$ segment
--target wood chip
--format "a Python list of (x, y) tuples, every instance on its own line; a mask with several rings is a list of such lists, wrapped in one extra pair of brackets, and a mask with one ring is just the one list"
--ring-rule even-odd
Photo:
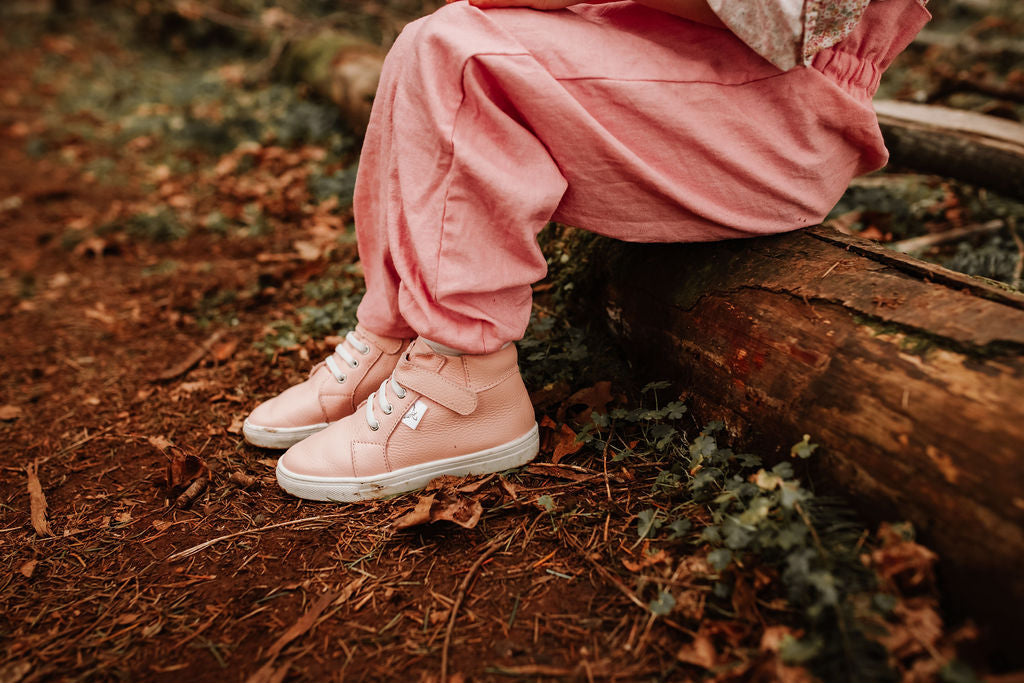
[(33, 462), (25, 468), (28, 480), (27, 485), (30, 498), (30, 515), (32, 525), (38, 536), (49, 537), (53, 535), (46, 518), (47, 504), (37, 472), (37, 463)]
[(0, 420), (5, 421), (13, 421), (23, 416), (23, 410), (17, 406), (8, 404), (6, 405), (0, 406)]

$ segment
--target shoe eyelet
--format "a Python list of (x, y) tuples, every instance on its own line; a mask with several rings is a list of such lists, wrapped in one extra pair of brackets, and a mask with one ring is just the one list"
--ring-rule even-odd
[(383, 412), (387, 415), (388, 415), (392, 414), (393, 410), (393, 406), (387, 406), (389, 407), (385, 408)]
[(407, 396), (407, 392), (403, 391), (403, 392), (399, 394), (396, 391), (396, 394), (399, 399), (403, 399)]
[(378, 431), (380, 426), (379, 424), (375, 426), (369, 424), (369, 428), (373, 431)]
[(358, 360), (355, 360), (354, 358), (354, 362), (352, 364), (352, 368), (358, 368), (359, 364)]
[(369, 354), (371, 350), (369, 346), (367, 345), (360, 349), (357, 350), (359, 350), (361, 354), (365, 355), (369, 355)]
[(336, 381), (340, 384), (345, 382), (347, 378), (345, 377), (347, 376), (343, 376), (339, 378), (336, 377)]

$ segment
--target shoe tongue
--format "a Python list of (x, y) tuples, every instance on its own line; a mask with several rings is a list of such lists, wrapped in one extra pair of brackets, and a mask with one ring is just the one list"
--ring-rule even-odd
[(423, 366), (436, 363), (436, 359), (440, 356), (434, 349), (421, 338), (417, 338), (410, 346), (408, 352), (409, 359), (412, 364)]

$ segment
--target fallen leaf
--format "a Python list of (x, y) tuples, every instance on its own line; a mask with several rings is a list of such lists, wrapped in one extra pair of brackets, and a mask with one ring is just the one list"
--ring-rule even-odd
[(247, 679), (247, 683), (268, 683), (277, 679), (273, 665), (283, 649), (290, 643), (303, 635), (313, 627), (326, 608), (334, 601), (338, 594), (329, 590), (320, 596), (308, 611), (304, 614), (275, 641), (268, 650), (266, 663)]
[(239, 343), (237, 339), (231, 339), (214, 345), (211, 351), (211, 356), (215, 362), (222, 362), (232, 357), (236, 351)]
[[(226, 431), (231, 434), (237, 435), (241, 434), (243, 429), (244, 423), (244, 416), (238, 415), (232, 420), (231, 424), (227, 427)], [(276, 468), (276, 460), (274, 465)]]
[(897, 527), (883, 522), (876, 534), (883, 544), (870, 553), (869, 562), (878, 574), (886, 579), (895, 580), (906, 586), (916, 586), (931, 579), (932, 568), (938, 558), (934, 552), (904, 536)]
[(114, 516), (115, 521), (121, 523), (125, 523), (132, 522), (133, 518), (129, 510), (124, 512), (119, 513)]
[(468, 529), (475, 528), (484, 510), (479, 500), (443, 494), (421, 496), (415, 508), (404, 516), (395, 521), (392, 527), (395, 531), (438, 521), (449, 521)]
[(29, 560), (22, 564), (18, 571), (26, 578), (31, 578), (38, 563), (38, 560), (32, 559), (34, 560)]
[(23, 409), (14, 405), (7, 404), (0, 407), (0, 420), (7, 421), (13, 421), (23, 416)]
[(528, 473), (543, 476), (551, 477), (573, 481), (584, 481), (592, 478), (597, 475), (591, 473), (575, 471), (567, 466), (548, 465), (544, 463), (534, 463), (525, 468)]
[(715, 666), (716, 660), (716, 653), (712, 642), (709, 636), (703, 633), (699, 633), (692, 643), (682, 646), (676, 655), (677, 660), (686, 663), (694, 665), (704, 669), (710, 669)]
[(574, 406), (583, 405), (587, 408), (574, 418), (577, 423), (583, 425), (589, 423), (592, 413), (596, 411), (606, 414), (608, 404), (612, 401), (611, 381), (601, 381), (590, 387), (579, 390), (566, 399), (560, 408), (557, 416), (559, 420), (564, 420), (566, 411)]
[(643, 556), (640, 562), (634, 562), (627, 558), (622, 558), (621, 561), (624, 567), (631, 572), (637, 572), (645, 568), (664, 562), (668, 561), (669, 557), (665, 550), (661, 550), (653, 554)]
[(191, 453), (187, 453), (179, 448), (173, 448), (167, 464), (166, 479), (167, 487), (174, 488), (187, 485), (196, 479), (204, 476), (209, 477), (209, 470), (205, 462), (197, 456)]
[(146, 439), (151, 445), (162, 451), (165, 451), (173, 446), (172, 442), (163, 436), (151, 436)]
[(39, 536), (48, 537), (53, 535), (46, 518), (47, 504), (37, 472), (37, 463), (33, 462), (25, 468), (27, 476), (27, 485), (30, 498), (30, 517), (33, 528)]
[(558, 464), (563, 457), (573, 454), (579, 451), (585, 444), (581, 441), (577, 441), (576, 432), (563, 423), (555, 437), (555, 443), (552, 458), (552, 464)]

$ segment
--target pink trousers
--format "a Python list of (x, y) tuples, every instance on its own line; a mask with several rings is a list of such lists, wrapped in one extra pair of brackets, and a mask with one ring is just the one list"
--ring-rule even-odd
[(355, 194), (355, 220), (367, 291), (358, 310), (359, 323), (379, 335), (426, 338), (469, 353), (489, 353), (522, 336), (528, 324), (533, 283), (545, 276), (546, 263), (535, 236), (550, 219), (627, 241), (706, 241), (779, 233), (819, 223), (855, 176), (882, 166), (888, 158), (870, 102), (882, 72), (930, 16), (918, 0), (873, 1), (853, 36), (816, 56), (812, 67), (782, 72), (749, 49), (730, 32), (694, 23), (627, 1), (544, 12), (521, 8), (481, 10), (459, 1), (407, 26), (387, 57), (362, 152)]

